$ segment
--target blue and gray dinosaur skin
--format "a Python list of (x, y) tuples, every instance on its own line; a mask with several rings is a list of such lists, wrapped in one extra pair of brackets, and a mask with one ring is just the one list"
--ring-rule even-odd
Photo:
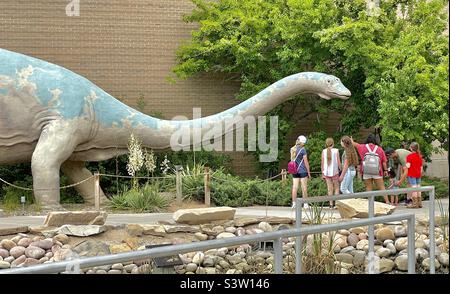
[[(86, 178), (92, 174), (84, 167), (84, 162), (105, 160), (127, 152), (127, 142), (132, 132), (143, 142), (144, 147), (155, 149), (163, 149), (171, 147), (171, 136), (181, 128), (186, 129), (192, 134), (195, 130), (205, 133), (215, 125), (233, 117), (261, 116), (296, 94), (316, 94), (325, 99), (337, 98), (346, 99), (352, 94), (335, 76), (314, 72), (305, 72), (292, 75), (276, 82), (249, 99), (229, 109), (217, 114), (193, 120), (161, 120), (144, 114), (122, 103), (85, 78), (69, 70), (54, 64), (28, 56), (6, 50), (0, 48), (0, 164), (11, 164), (32, 161), (34, 196), (45, 206), (59, 207), (59, 173), (60, 167), (73, 183)], [(78, 186), (78, 190), (88, 204), (93, 203), (93, 188), (92, 180)]]

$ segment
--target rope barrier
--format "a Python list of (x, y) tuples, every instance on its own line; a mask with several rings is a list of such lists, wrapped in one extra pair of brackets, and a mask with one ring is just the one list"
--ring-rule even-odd
[(164, 179), (166, 178), (173, 179), (176, 178), (172, 176), (158, 177), (146, 177), (140, 176), (136, 177), (130, 176), (117, 175), (103, 174), (98, 174), (99, 176), (108, 177), (122, 178), (135, 179)]
[(47, 191), (60, 190), (69, 188), (74, 187), (83, 183), (95, 177), (93, 176), (91, 176), (87, 178), (76, 183), (75, 183), (57, 188), (59, 189), (54, 189), (46, 188), (36, 189), (18, 186), (9, 182), (5, 180), (0, 177), (0, 181), (8, 185), (21, 190), (28, 191)]

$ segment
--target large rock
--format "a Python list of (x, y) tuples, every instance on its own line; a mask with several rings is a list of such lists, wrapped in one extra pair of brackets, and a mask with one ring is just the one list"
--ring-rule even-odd
[(107, 212), (93, 211), (56, 211), (52, 212), (49, 212), (44, 222), (44, 226), (50, 226), (57, 227), (68, 224), (75, 225), (90, 225), (94, 224), (97, 225), (102, 225), (105, 223), (107, 216)]
[(237, 227), (243, 227), (248, 225), (255, 224), (260, 222), (260, 220), (259, 218), (251, 217), (240, 217), (235, 219), (234, 224)]
[(142, 225), (143, 229), (143, 234), (145, 235), (162, 236), (162, 237), (166, 236), (166, 232), (163, 226), (159, 225)]
[(235, 213), (236, 209), (229, 207), (214, 207), (210, 208), (185, 209), (178, 210), (174, 213), (173, 218), (177, 223), (196, 224), (208, 223), (212, 221), (221, 220), (233, 220)]
[(100, 256), (107, 255), (111, 253), (109, 247), (110, 246), (105, 243), (100, 241), (95, 241), (89, 240), (81, 243), (74, 247), (73, 251), (77, 253), (80, 256), (86, 257), (93, 256)]
[(107, 230), (105, 226), (93, 225), (64, 225), (57, 229), (57, 234), (64, 234), (68, 236), (73, 236), (84, 237), (99, 234)]
[[(336, 201), (336, 205), (339, 212), (342, 218), (368, 218), (368, 199), (363, 199), (357, 198), (359, 199), (354, 199), (340, 200)], [(378, 202), (374, 202), (374, 212), (375, 216), (386, 215), (391, 214), (395, 210), (395, 206), (390, 205)]]
[(0, 236), (15, 235), (13, 234), (22, 233), (26, 233), (29, 231), (29, 227), (27, 226), (20, 226), (18, 227), (14, 227), (0, 228)]

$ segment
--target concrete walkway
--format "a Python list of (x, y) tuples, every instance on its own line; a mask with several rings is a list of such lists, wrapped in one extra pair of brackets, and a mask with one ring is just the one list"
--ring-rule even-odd
[[(128, 223), (149, 224), (153, 224), (159, 221), (172, 221), (172, 213), (147, 213), (145, 214), (109, 214), (107, 219), (106, 224), (124, 224)], [(253, 206), (255, 207), (236, 208), (236, 217), (262, 217), (267, 216), (286, 217), (295, 218), (295, 210), (288, 207), (277, 207), (271, 206), (267, 207), (263, 206)], [(11, 217), (0, 217), (0, 228), (8, 228), (22, 226), (39, 226), (43, 224), (45, 216), (15, 216)], [(423, 208), (417, 209), (408, 209), (403, 205), (399, 205), (393, 214), (399, 214), (409, 212), (414, 212), (417, 217), (427, 217), (429, 214), (429, 201), (423, 201)], [(338, 211), (325, 208), (324, 211), (327, 217), (341, 218)], [(440, 200), (447, 212), (449, 209), (449, 198)], [(436, 201), (435, 210), (435, 215), (440, 215), (440, 210)]]

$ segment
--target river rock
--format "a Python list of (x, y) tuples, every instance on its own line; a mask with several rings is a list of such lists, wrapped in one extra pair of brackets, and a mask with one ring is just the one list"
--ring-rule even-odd
[(1, 248), (0, 249), (0, 257), (5, 258), (9, 256), (10, 256), (9, 251), (5, 249)]
[(450, 266), (449, 265), (449, 254), (447, 253), (441, 253), (440, 255), (439, 253), (438, 259), (441, 264), (446, 267)]
[(217, 235), (216, 239), (220, 239), (227, 238), (235, 237), (237, 236), (231, 233), (226, 232), (222, 232), (224, 233), (219, 233), (221, 234)]
[(187, 264), (185, 268), (187, 270), (185, 271), (191, 272), (195, 272), (197, 270), (198, 266), (196, 263), (191, 263)]
[(379, 241), (383, 242), (384, 240), (391, 239), (391, 240), (395, 239), (394, 231), (389, 227), (384, 227), (382, 228), (377, 230), (375, 236)]
[(386, 258), (381, 258), (379, 262), (379, 267), (378, 265), (379, 271), (379, 273), (391, 272), (393, 269), (395, 265), (394, 261), (391, 260)]
[(362, 233), (365, 233), (366, 232), (365, 228), (361, 227), (354, 227), (356, 228), (352, 228), (348, 231), (350, 231), (350, 233), (354, 233), (354, 234), (358, 235)]
[(364, 251), (368, 250), (368, 244), (369, 244), (368, 240), (361, 240), (357, 243), (356, 248), (356, 249), (361, 250), (366, 250)]
[(394, 229), (394, 233), (395, 237), (406, 237), (407, 235), (407, 231), (405, 227), (403, 226), (395, 226)]
[(360, 241), (358, 237), (355, 233), (351, 233), (347, 238), (347, 241), (350, 246), (356, 247), (357, 243)]
[(400, 255), (396, 257), (394, 262), (395, 262), (397, 269), (401, 271), (407, 271), (408, 269), (408, 259), (407, 255)]
[[(422, 262), (422, 266), (427, 270), (430, 270), (430, 258), (425, 258)], [(438, 259), (435, 258), (435, 268), (436, 270), (440, 268), (441, 265), (440, 264), (438, 260)]]
[(43, 257), (45, 254), (46, 253), (44, 249), (38, 247), (32, 246), (30, 245), (29, 247), (25, 249), (25, 255), (29, 258), (39, 259)]
[(4, 261), (0, 261), (0, 269), (7, 269), (11, 267), (11, 264), (8, 262)]
[(16, 259), (12, 256), (9, 256), (3, 259), (3, 260), (7, 262), (11, 263)]
[(11, 266), (14, 267), (16, 267), (24, 263), (27, 258), (25, 255), (23, 255), (17, 258), (13, 261), (11, 262)]
[(35, 265), (40, 264), (39, 260), (32, 258), (26, 258), (26, 260), (24, 261), (22, 265), (25, 267), (31, 266)]
[(392, 255), (396, 253), (397, 251), (395, 245), (392, 243), (388, 243), (386, 246), (386, 248), (390, 250), (390, 254)]
[(10, 251), (10, 255), (14, 257), (15, 258), (19, 257), (20, 256), (25, 254), (25, 247), (21, 246), (17, 246), (13, 247)]
[(353, 264), (356, 266), (360, 266), (364, 264), (366, 256), (366, 253), (364, 251), (360, 250), (355, 250), (352, 252), (353, 258)]
[(17, 244), (19, 246), (28, 247), (33, 241), (29, 238), (23, 238), (19, 240)]
[(341, 248), (343, 248), (348, 247), (347, 238), (348, 237), (340, 234), (336, 234), (334, 237), (334, 242)]
[(391, 253), (389, 249), (388, 248), (384, 248), (382, 247), (378, 249), (375, 254), (380, 257), (382, 258), (383, 257), (389, 257)]
[(246, 233), (244, 228), (240, 227), (239, 229), (238, 227), (235, 233), (235, 235), (240, 236), (244, 236)]
[(197, 252), (194, 256), (192, 260), (192, 262), (198, 265), (201, 265), (203, 263), (204, 259), (205, 256), (203, 252)]
[[(355, 198), (357, 199), (352, 199), (340, 200), (336, 201), (336, 205), (339, 212), (342, 218), (354, 218), (352, 217), (361, 218), (368, 218), (368, 199)], [(391, 214), (395, 210), (395, 206), (393, 206), (379, 202), (374, 202), (374, 212), (375, 216), (386, 215)]]
[(421, 260), (425, 259), (429, 257), (429, 254), (427, 250), (422, 248), (416, 248), (415, 251), (415, 256), (417, 260)]
[(200, 241), (204, 241), (208, 239), (208, 235), (200, 232), (198, 232), (193, 235)]
[(394, 244), (397, 251), (400, 251), (406, 249), (407, 247), (408, 242), (407, 237), (401, 237), (397, 239)]
[(234, 234), (236, 232), (237, 228), (235, 227), (229, 226), (231, 227), (227, 227), (225, 228), (225, 232), (232, 233)]
[(63, 244), (67, 244), (69, 241), (69, 237), (67, 235), (63, 234), (58, 234), (54, 236), (53, 239), (54, 242), (57, 241)]
[(269, 232), (273, 231), (273, 229), (271, 225), (269, 223), (265, 222), (261, 222), (258, 224), (258, 228), (264, 231), (265, 232)]
[(47, 250), (51, 249), (53, 245), (54, 245), (52, 240), (50, 239), (44, 239), (46, 240), (42, 240), (36, 241), (31, 243), (30, 246), (33, 246), (41, 248), (45, 250)]
[(341, 249), (340, 253), (350, 253), (356, 249), (352, 246), (348, 246), (346, 247), (342, 249)]
[(173, 214), (173, 218), (177, 223), (196, 224), (209, 223), (213, 221), (220, 220), (233, 220), (235, 213), (236, 209), (229, 207), (207, 207), (209, 208), (182, 209), (177, 211)]
[(0, 244), (4, 249), (9, 250), (18, 245), (12, 241), (7, 239), (5, 239), (1, 241)]
[(353, 264), (353, 256), (351, 254), (345, 253), (339, 253), (335, 255), (336, 262), (337, 261), (345, 263), (352, 264)]

